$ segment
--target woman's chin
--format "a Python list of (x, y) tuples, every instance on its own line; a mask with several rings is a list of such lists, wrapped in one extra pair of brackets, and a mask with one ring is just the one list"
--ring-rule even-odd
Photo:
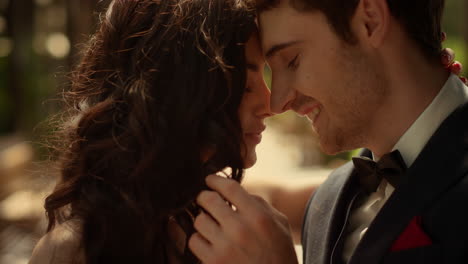
[(244, 169), (246, 169), (250, 168), (254, 166), (257, 160), (256, 152), (255, 151), (251, 151), (244, 159)]

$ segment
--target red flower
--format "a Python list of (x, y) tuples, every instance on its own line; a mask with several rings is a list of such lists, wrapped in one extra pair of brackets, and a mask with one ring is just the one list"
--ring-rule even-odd
[(409, 224), (406, 228), (393, 244), (391, 248), (391, 252), (409, 249), (420, 247), (427, 246), (432, 244), (432, 240), (424, 231), (421, 226), (422, 222), (422, 216), (416, 216), (411, 220)]

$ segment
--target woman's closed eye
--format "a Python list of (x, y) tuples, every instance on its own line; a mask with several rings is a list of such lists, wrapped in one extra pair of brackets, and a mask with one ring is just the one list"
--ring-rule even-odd
[(288, 68), (293, 70), (297, 69), (298, 65), (299, 65), (298, 60), (299, 54), (297, 54), (288, 64)]

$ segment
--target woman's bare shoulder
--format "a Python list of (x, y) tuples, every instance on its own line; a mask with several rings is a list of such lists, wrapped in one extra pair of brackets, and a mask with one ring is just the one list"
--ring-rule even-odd
[(79, 222), (72, 220), (60, 224), (56, 226), (39, 240), (33, 251), (29, 264), (54, 264), (58, 263), (65, 264), (84, 264), (83, 258), (84, 256), (80, 246), (80, 227)]

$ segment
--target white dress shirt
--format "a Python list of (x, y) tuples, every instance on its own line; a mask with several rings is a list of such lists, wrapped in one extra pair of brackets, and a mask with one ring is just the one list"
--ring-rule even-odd
[[(459, 106), (468, 101), (468, 89), (456, 75), (452, 74), (438, 94), (424, 111), (398, 141), (393, 150), (399, 150), (407, 166), (410, 167), (416, 159), (426, 144), (444, 120)], [(343, 256), (345, 263), (349, 261), (362, 237), (364, 236), (371, 223), (393, 192), (394, 188), (383, 179), (376, 192), (369, 195), (361, 206), (351, 212), (346, 232), (347, 236), (344, 241)]]

